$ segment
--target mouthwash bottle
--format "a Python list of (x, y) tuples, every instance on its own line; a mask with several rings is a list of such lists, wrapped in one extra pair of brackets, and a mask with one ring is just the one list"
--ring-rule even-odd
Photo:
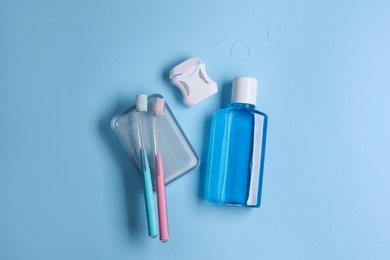
[(250, 207), (260, 207), (266, 136), (267, 124), (267, 115), (259, 111), (255, 110), (257, 89), (257, 79), (248, 77), (236, 77), (233, 82), (231, 102), (227, 107), (218, 111), (213, 114), (208, 155), (205, 189), (205, 196), (206, 200), (213, 204), (232, 205)]

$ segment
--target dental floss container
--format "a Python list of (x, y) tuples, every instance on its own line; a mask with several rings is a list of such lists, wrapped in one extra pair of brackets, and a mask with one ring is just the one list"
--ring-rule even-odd
[(216, 82), (211, 79), (207, 73), (205, 68), (205, 64), (198, 57), (192, 57), (179, 64), (172, 69), (169, 74), (170, 79), (173, 85), (174, 85), (178, 88), (182, 95), (183, 102), (186, 106), (191, 107), (197, 104), (218, 92), (217, 86)]

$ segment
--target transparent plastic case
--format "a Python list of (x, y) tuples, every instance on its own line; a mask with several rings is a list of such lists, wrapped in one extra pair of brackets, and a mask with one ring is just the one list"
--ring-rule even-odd
[[(166, 101), (166, 111), (164, 116), (158, 116), (157, 124), (158, 130), (158, 142), (163, 161), (165, 176), (165, 184), (168, 185), (178, 178), (195, 169), (199, 164), (199, 158), (171, 111)], [(138, 172), (141, 173), (137, 127), (136, 109), (135, 105), (114, 117), (111, 122), (111, 126), (124, 149), (133, 159), (138, 169)], [(164, 98), (158, 94), (154, 94), (148, 97), (148, 112), (140, 112), (144, 141), (145, 146), (152, 174), (153, 187), (155, 190), (155, 165), (152, 121), (153, 117), (152, 111), (154, 98)]]

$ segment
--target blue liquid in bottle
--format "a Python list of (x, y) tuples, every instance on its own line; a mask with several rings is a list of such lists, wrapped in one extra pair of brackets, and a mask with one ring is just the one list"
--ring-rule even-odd
[(267, 115), (259, 111), (255, 110), (257, 83), (256, 79), (245, 77), (239, 77), (234, 80), (233, 87), (232, 103), (226, 108), (220, 110), (213, 114), (210, 139), (205, 189), (205, 197), (210, 203), (226, 205), (233, 205), (251, 207), (259, 207), (261, 199), (261, 191), (264, 161), (264, 157), (267, 122)]

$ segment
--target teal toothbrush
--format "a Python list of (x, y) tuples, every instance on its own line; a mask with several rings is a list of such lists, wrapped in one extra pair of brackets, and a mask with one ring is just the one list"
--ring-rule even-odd
[(144, 184), (144, 189), (145, 205), (147, 217), (148, 229), (149, 236), (153, 238), (157, 236), (157, 230), (156, 211), (154, 206), (153, 191), (152, 185), (151, 174), (147, 155), (146, 150), (144, 145), (143, 132), (142, 130), (140, 112), (147, 112), (148, 107), (147, 100), (147, 94), (138, 94), (136, 97), (137, 124), (140, 158), (142, 173), (143, 180)]

